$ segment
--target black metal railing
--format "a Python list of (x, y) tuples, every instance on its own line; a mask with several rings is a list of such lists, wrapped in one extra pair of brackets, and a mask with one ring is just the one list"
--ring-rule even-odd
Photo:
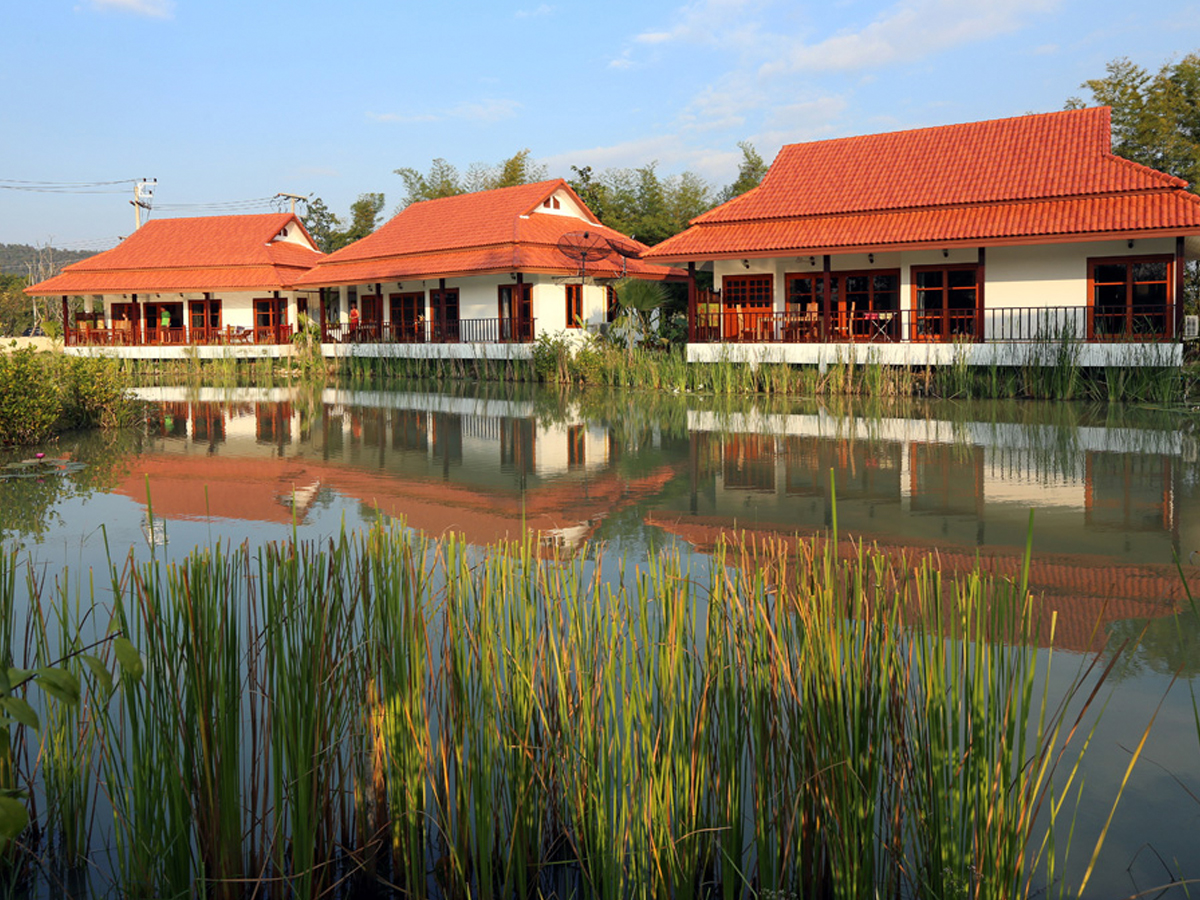
[(330, 343), (524, 343), (532, 342), (535, 332), (535, 319), (473, 318), (441, 321), (423, 321), (380, 324), (332, 325), (326, 326), (324, 340)]
[(1010, 308), (817, 312), (699, 311), (692, 328), (693, 340), (699, 343), (866, 343), (985, 341), (990, 343), (1055, 342), (1063, 340), (1153, 342), (1172, 341), (1176, 335), (1174, 305), (1160, 305), (1104, 308), (1080, 306), (1062, 307), (1014, 307)]

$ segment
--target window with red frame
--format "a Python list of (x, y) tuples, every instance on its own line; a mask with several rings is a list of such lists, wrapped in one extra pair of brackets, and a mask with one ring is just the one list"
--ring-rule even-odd
[(1089, 294), (1088, 329), (1090, 337), (1096, 340), (1170, 336), (1171, 318), (1173, 259), (1169, 256), (1146, 256), (1144, 257), (1096, 258), (1088, 260)]
[(577, 328), (581, 327), (583, 320), (582, 291), (582, 284), (566, 284), (566, 328)]

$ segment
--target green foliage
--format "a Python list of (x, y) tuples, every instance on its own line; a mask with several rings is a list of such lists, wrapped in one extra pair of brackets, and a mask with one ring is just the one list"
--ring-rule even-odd
[(62, 412), (62, 397), (54, 366), (48, 362), (48, 358), (34, 352), (32, 348), (25, 349), (0, 355), (0, 444), (31, 444), (40, 441), (49, 433)]
[[(1187, 180), (1191, 191), (1200, 190), (1200, 53), (1194, 51), (1178, 61), (1163, 65), (1155, 75), (1125, 57), (1108, 62), (1106, 77), (1086, 81), (1082, 86), (1090, 91), (1092, 103), (1112, 107), (1113, 151), (1122, 157)], [(1185, 303), (1189, 312), (1196, 312), (1200, 299), (1200, 262), (1191, 261), (1186, 264)], [(1081, 108), (1085, 103), (1080, 97), (1067, 100), (1066, 108)]]
[(345, 227), (342, 219), (332, 213), (319, 197), (307, 203), (307, 211), (300, 219), (321, 252), (331, 253), (373, 233), (379, 225), (378, 219), (385, 203), (385, 195), (381, 193), (362, 193), (351, 206), (349, 227)]
[(35, 444), (54, 431), (93, 427), (113, 428), (129, 422), (132, 408), (126, 396), (127, 380), (117, 361), (36, 353), (31, 347), (0, 355), (0, 444)]
[[(1091, 91), (1093, 103), (1112, 107), (1113, 151), (1121, 156), (1190, 181), (1193, 191), (1200, 182), (1200, 53), (1192, 53), (1175, 63), (1167, 63), (1154, 75), (1126, 58), (1115, 59), (1106, 66), (1106, 77), (1086, 81), (1082, 86)], [(1078, 97), (1067, 102), (1070, 109), (1084, 105)]]
[(320, 197), (307, 202), (306, 212), (300, 217), (302, 222), (320, 251), (324, 253), (331, 253), (337, 247), (336, 243), (343, 227), (341, 219), (331, 212)]
[(720, 192), (719, 202), (725, 202), (752, 189), (760, 184), (768, 169), (767, 165), (750, 141), (742, 141), (737, 144), (743, 155), (735, 181)]
[(442, 158), (434, 159), (427, 174), (409, 167), (393, 170), (404, 182), (406, 191), (399, 210), (417, 202), (462, 194), (538, 182), (547, 178), (546, 168), (532, 162), (530, 149), (526, 148), (494, 166), (483, 163), (472, 163), (465, 178), (461, 176), (457, 168)]

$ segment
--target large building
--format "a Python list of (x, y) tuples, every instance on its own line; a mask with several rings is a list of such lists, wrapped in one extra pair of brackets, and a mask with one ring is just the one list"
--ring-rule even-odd
[(647, 251), (644, 259), (713, 272), (714, 292), (690, 291), (689, 360), (700, 361), (721, 358), (819, 363), (837, 359), (901, 364), (1020, 363), (1040, 354), (1049, 360), (1067, 338), (1083, 365), (1179, 362), (1184, 262), (1200, 258), (1200, 200), (1183, 181), (1112, 154), (1109, 108), (1096, 108), (784, 146), (760, 186), (694, 219), (690, 228)]
[[(614, 309), (613, 283), (624, 276), (658, 280), (683, 280), (683, 271), (640, 261), (646, 246), (603, 225), (566, 182), (560, 179), (414, 203), (369, 236), (329, 255), (295, 282), (298, 287), (321, 290), (323, 322), (340, 324), (335, 338), (358, 345), (380, 344), (377, 354), (413, 356), (506, 355), (528, 351), (527, 344), (540, 334), (592, 330), (611, 319)], [(369, 353), (371, 348), (359, 346), (354, 353)]]
[[(186, 351), (201, 357), (221, 355), (275, 355), (288, 350), (297, 316), (306, 310), (307, 296), (290, 289), (293, 282), (322, 258), (300, 220), (291, 213), (151, 220), (113, 249), (66, 267), (59, 275), (25, 289), (30, 295), (61, 296), (66, 325), (65, 342), (70, 352), (98, 352), (136, 358), (179, 356)], [(68, 316), (68, 297), (84, 297), (84, 312)]]

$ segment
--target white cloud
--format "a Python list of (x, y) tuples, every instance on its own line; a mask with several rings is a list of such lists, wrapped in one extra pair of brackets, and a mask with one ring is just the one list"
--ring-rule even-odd
[(745, 45), (761, 28), (752, 16), (753, 12), (766, 5), (765, 0), (696, 0), (675, 11), (670, 18), (674, 24), (668, 29), (650, 30), (637, 34), (633, 39), (635, 43), (654, 45), (679, 42), (707, 45)]
[(1021, 29), (1030, 16), (1050, 11), (1059, 5), (1060, 0), (1010, 0), (1004, 3), (979, 4), (977, 0), (902, 0), (860, 30), (840, 33), (811, 44), (794, 43), (783, 59), (765, 64), (761, 70), (764, 75), (784, 71), (821, 71), (877, 68), (895, 63), (910, 62), (941, 52)]
[(378, 113), (369, 111), (365, 114), (369, 120), (384, 123), (419, 124), (450, 120), (470, 121), (484, 123), (492, 123), (513, 117), (522, 106), (518, 101), (507, 99), (485, 99), (480, 101), (464, 102), (439, 113)]
[(518, 10), (514, 14), (516, 18), (526, 18), (539, 17), (549, 15), (555, 11), (555, 7), (544, 3), (531, 10), (524, 9)]
[(113, 11), (126, 12), (156, 18), (172, 18), (175, 4), (173, 0), (89, 0), (89, 6), (93, 9), (99, 11)]

